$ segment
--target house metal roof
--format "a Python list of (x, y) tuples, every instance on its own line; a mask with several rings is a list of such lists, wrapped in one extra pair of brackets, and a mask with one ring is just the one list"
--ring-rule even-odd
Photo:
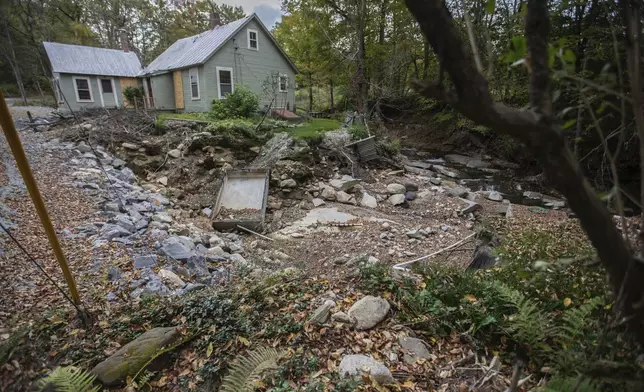
[(110, 76), (135, 77), (141, 72), (142, 67), (138, 57), (135, 53), (118, 50), (76, 45), (65, 44), (50, 42), (43, 42), (43, 45), (49, 59), (52, 68), (52, 72), (78, 74)]
[(243, 18), (190, 37), (179, 39), (146, 67), (140, 74), (140, 76), (158, 73), (163, 73), (171, 70), (189, 67), (205, 63), (212, 55), (251, 20), (255, 19), (260, 25), (285, 57), (291, 66), (297, 71), (296, 66), (281, 49), (273, 37), (260, 20), (254, 13)]

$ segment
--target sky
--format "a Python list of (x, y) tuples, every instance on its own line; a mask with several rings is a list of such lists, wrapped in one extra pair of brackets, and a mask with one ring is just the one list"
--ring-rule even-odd
[(256, 13), (265, 25), (270, 29), (274, 26), (275, 22), (281, 20), (280, 0), (223, 0), (226, 4), (242, 6), (244, 10), (247, 14)]

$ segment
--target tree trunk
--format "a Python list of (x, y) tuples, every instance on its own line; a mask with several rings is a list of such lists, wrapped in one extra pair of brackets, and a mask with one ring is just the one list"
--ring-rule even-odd
[(429, 65), (429, 43), (426, 39), (424, 42), (423, 55), (423, 79), (427, 79), (428, 75)]
[(21, 73), (19, 68), (14, 49), (7, 19), (3, 17), (3, 21), (5, 26), (8, 46), (7, 44), (8, 49), (6, 50), (9, 52), (4, 54), (11, 68), (13, 73), (25, 107), (27, 104), (26, 93), (22, 79)]
[(313, 111), (313, 88), (312, 77), (312, 73), (309, 73), (308, 76), (309, 81), (308, 85), (309, 89), (309, 113)]
[(330, 111), (331, 113), (335, 113), (334, 100), (334, 86), (333, 79), (330, 79)]
[(385, 37), (386, 15), (387, 14), (388, 0), (383, 0), (381, 6), (380, 12), (379, 31), (379, 41), (378, 41), (380, 45), (384, 45)]
[(358, 53), (356, 57), (356, 70), (354, 78), (356, 90), (357, 90), (357, 111), (361, 114), (367, 116), (367, 101), (368, 87), (366, 82), (365, 67), (366, 50), (365, 39), (365, 27), (366, 5), (366, 0), (361, 0), (360, 11), (358, 22), (357, 36), (358, 44)]

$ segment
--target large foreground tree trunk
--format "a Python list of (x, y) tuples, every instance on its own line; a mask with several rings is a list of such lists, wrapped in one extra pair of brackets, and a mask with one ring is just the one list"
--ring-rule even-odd
[[(442, 83), (416, 82), (419, 92), (425, 96), (446, 102), (467, 117), (498, 132), (511, 136), (523, 142), (539, 159), (549, 179), (566, 198), (588, 236), (609, 276), (616, 299), (616, 308), (621, 311), (622, 320), (638, 338), (644, 344), (644, 311), (643, 300), (644, 264), (634, 256), (614, 224), (610, 214), (586, 180), (578, 163), (569, 149), (559, 128), (553, 120), (548, 61), (548, 43), (549, 17), (547, 2), (540, 0), (528, 0), (526, 23), (526, 36), (532, 64), (530, 87), (531, 110), (524, 110), (510, 107), (492, 100), (486, 79), (477, 68), (474, 60), (464, 43), (443, 0), (405, 0), (409, 9), (418, 22), (423, 33), (438, 56), (442, 66), (449, 75), (454, 89), (449, 89)], [(631, 7), (637, 1), (629, 1), (624, 7)]]

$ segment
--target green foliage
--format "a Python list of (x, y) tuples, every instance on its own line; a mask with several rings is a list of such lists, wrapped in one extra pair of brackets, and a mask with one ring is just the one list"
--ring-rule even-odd
[(229, 119), (227, 120), (214, 121), (206, 126), (206, 131), (217, 134), (233, 137), (243, 136), (252, 139), (258, 137), (255, 130), (256, 126), (251, 120), (237, 119)]
[(585, 379), (580, 382), (579, 377), (569, 377), (557, 375), (550, 380), (545, 387), (538, 390), (541, 392), (567, 392), (571, 391), (584, 392), (600, 392), (601, 390), (599, 387), (595, 386), (592, 380)]
[(369, 134), (366, 127), (363, 125), (352, 125), (349, 129), (348, 127), (348, 132), (351, 136), (353, 140), (360, 140), (369, 137)]
[(261, 379), (263, 373), (272, 370), (277, 369), (277, 361), (282, 354), (273, 348), (267, 348), (261, 347), (237, 356), (230, 368), (229, 374), (224, 377), (222, 384), (219, 390), (223, 392), (251, 392), (255, 389), (253, 383)]
[(340, 128), (340, 124), (337, 120), (318, 118), (315, 118), (289, 128), (282, 129), (297, 139), (306, 139), (313, 140), (321, 138), (325, 132), (333, 131)]
[(242, 86), (237, 86), (231, 94), (226, 95), (225, 99), (215, 99), (212, 103), (211, 113), (212, 117), (219, 120), (245, 118), (250, 118), (256, 114), (258, 109), (259, 101), (258, 95), (251, 91), (246, 86), (240, 85)]
[(402, 146), (400, 139), (395, 139), (389, 142), (387, 141), (378, 141), (377, 147), (380, 152), (390, 157), (394, 157), (400, 153)]
[(83, 370), (73, 366), (69, 366), (65, 367), (58, 367), (51, 372), (48, 376), (38, 382), (38, 386), (41, 391), (50, 390), (58, 392), (97, 392), (101, 389), (93, 385), (96, 377), (93, 375)]
[(130, 105), (134, 107), (139, 107), (139, 108), (143, 107), (144, 90), (143, 87), (138, 87), (130, 86), (123, 89), (123, 94)]

